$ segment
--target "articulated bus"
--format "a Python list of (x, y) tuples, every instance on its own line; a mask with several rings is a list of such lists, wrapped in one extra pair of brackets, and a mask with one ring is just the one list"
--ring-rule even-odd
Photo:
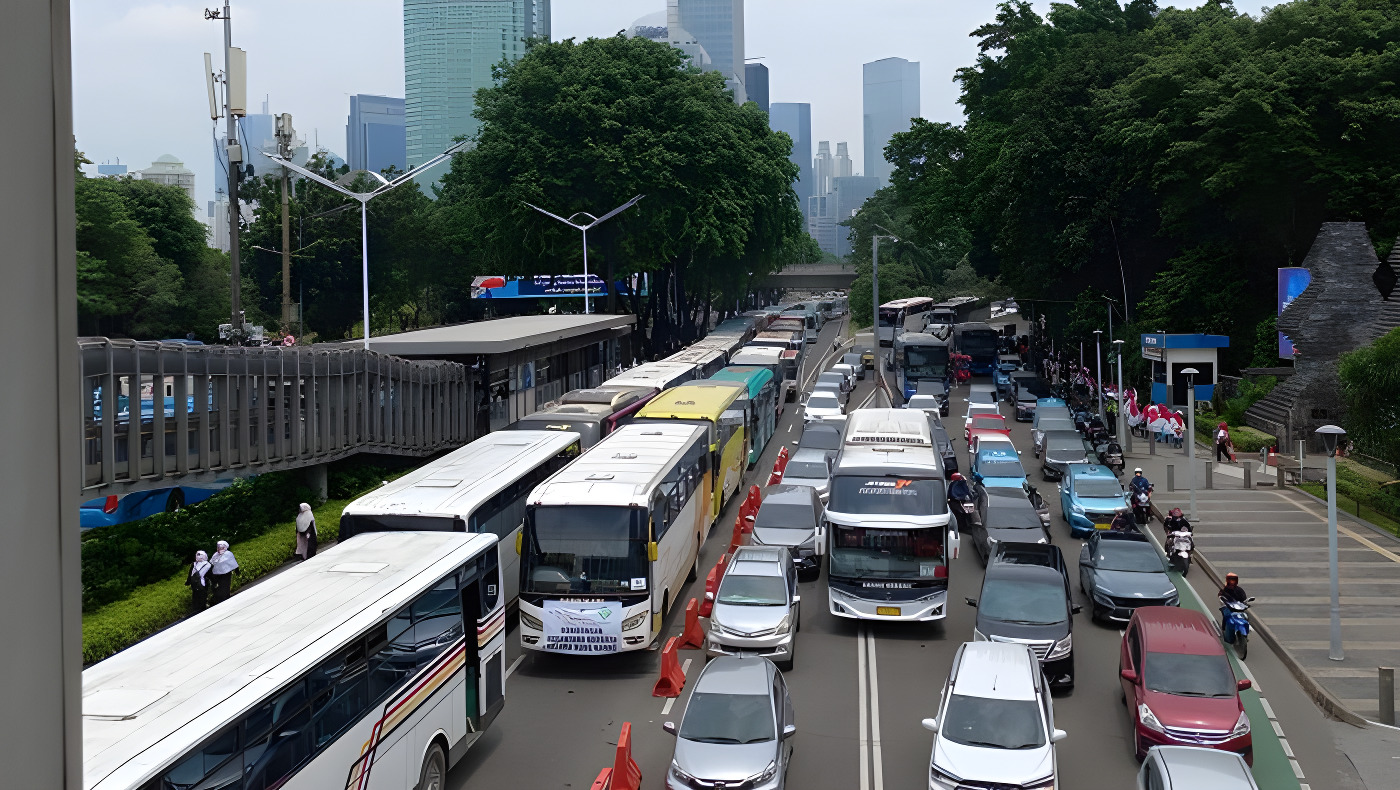
[(729, 366), (710, 377), (710, 381), (733, 382), (743, 384), (746, 388), (747, 431), (749, 438), (748, 466), (752, 467), (757, 463), (776, 430), (776, 424), (782, 405), (778, 397), (777, 383), (770, 369), (754, 366)]
[(733, 382), (693, 382), (663, 392), (647, 404), (638, 414), (634, 424), (651, 424), (679, 422), (706, 427), (709, 434), (710, 467), (714, 475), (712, 504), (707, 517), (713, 522), (723, 505), (741, 486), (743, 473), (747, 465), (748, 441), (746, 433), (746, 418), (743, 406), (735, 403), (745, 391), (744, 385)]
[(494, 535), (401, 532), (359, 536), (345, 541), (83, 671), (83, 786), (89, 790), (286, 790), (442, 788), (448, 771), (490, 726), (504, 706), (505, 603)]
[(900, 409), (860, 409), (848, 415), (843, 447), (832, 473), (826, 514), (830, 524), (827, 536), (829, 606), (832, 614), (844, 618), (904, 621), (929, 621), (946, 617), (950, 555), (956, 554), (959, 538), (950, 526), (942, 464), (923, 414)]
[(662, 391), (697, 378), (697, 371), (694, 363), (660, 361), (640, 364), (602, 383), (601, 388), (612, 389), (627, 387), (653, 387)]
[(953, 330), (951, 345), (953, 351), (971, 358), (969, 368), (974, 375), (991, 375), (998, 359), (998, 346), (1001, 335), (985, 323), (980, 322), (958, 323)]
[(696, 371), (695, 379), (700, 380), (706, 379), (726, 366), (729, 354), (721, 347), (710, 343), (707, 338), (699, 341), (661, 361), (695, 365)]
[(706, 427), (675, 422), (625, 426), (536, 488), (529, 498), (525, 529), (518, 547), (521, 554), (520, 638), (524, 649), (560, 653), (594, 655), (646, 649), (661, 634), (663, 614), (678, 601), (683, 585), (699, 576), (699, 550), (711, 523), (709, 503), (714, 477), (709, 461), (711, 440)]
[(626, 424), (659, 391), (654, 388), (587, 389), (575, 390), (565, 393), (557, 404), (551, 405), (525, 416), (506, 426), (505, 430), (542, 431), (564, 431), (579, 434), (582, 448), (586, 450), (622, 425)]
[(906, 332), (896, 339), (893, 356), (896, 379), (901, 392), (906, 401), (916, 393), (919, 381), (933, 381), (941, 384), (946, 381), (950, 359), (948, 341), (931, 334)]
[(895, 300), (882, 304), (879, 309), (879, 345), (884, 346), (892, 346), (895, 338), (904, 331), (906, 320), (911, 317), (920, 316), (932, 309), (935, 300), (925, 297), (913, 297), (904, 299)]
[(370, 532), (426, 531), (490, 533), (500, 540), (500, 563), (506, 583), (501, 594), (506, 605), (513, 605), (518, 593), (518, 557), (512, 549), (524, 518), (526, 498), (535, 486), (581, 454), (582, 444), (579, 434), (566, 431), (514, 431), (495, 431), (355, 500), (344, 509), (340, 522), (340, 540)]

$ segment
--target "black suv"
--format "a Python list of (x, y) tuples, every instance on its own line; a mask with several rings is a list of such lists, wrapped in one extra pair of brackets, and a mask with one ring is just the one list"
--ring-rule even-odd
[(978, 608), (974, 639), (1023, 643), (1032, 647), (1052, 688), (1066, 690), (1073, 688), (1072, 615), (1080, 611), (1071, 596), (1066, 564), (1060, 549), (1054, 545), (1022, 542), (999, 542), (988, 563), (980, 596), (976, 599), (968, 598), (966, 603)]
[(984, 562), (988, 562), (998, 546), (1005, 542), (1047, 544), (1051, 542), (1049, 533), (1024, 491), (1016, 488), (989, 488), (979, 485), (976, 489), (978, 517), (970, 522), (967, 528), (968, 534)]

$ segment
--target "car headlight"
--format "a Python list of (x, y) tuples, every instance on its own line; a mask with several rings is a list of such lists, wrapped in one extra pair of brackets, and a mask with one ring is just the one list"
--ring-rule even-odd
[(1080, 504), (1071, 500), (1071, 511), (1078, 515), (1083, 515), (1085, 512), (1085, 508)]
[(1090, 594), (1094, 601), (1102, 604), (1108, 607), (1115, 607), (1112, 599), (1108, 592), (1096, 586)]
[(773, 633), (777, 635), (784, 635), (790, 632), (792, 625), (792, 615), (789, 613), (783, 617), (783, 618), (775, 628)]
[(1067, 634), (1064, 638), (1054, 643), (1050, 650), (1046, 656), (1046, 660), (1054, 660), (1062, 658), (1070, 653), (1072, 649), (1072, 634)]
[(1138, 717), (1141, 724), (1149, 729), (1164, 733), (1165, 729), (1148, 705), (1141, 702), (1138, 706)]
[(1054, 774), (1038, 779), (1022, 785), (1025, 790), (1054, 790), (1055, 786), (1055, 779)]
[(929, 776), (931, 783), (938, 787), (947, 788), (947, 790), (953, 790), (961, 784), (961, 778), (942, 770), (931, 763)]
[(543, 631), (543, 624), (541, 620), (523, 611), (523, 608), (519, 613), (520, 620), (523, 625), (537, 631)]
[(776, 761), (771, 761), (763, 771), (748, 778), (745, 782), (752, 785), (761, 784), (770, 780), (777, 774), (777, 766)]
[(673, 760), (670, 767), (672, 774), (678, 779), (689, 784), (694, 781), (695, 777), (682, 770), (677, 763)]
[(621, 630), (629, 630), (637, 627), (645, 621), (648, 613), (643, 611), (624, 620), (621, 626)]
[(1231, 732), (1231, 737), (1239, 737), (1250, 733), (1251, 727), (1247, 712), (1242, 711), (1235, 725)]

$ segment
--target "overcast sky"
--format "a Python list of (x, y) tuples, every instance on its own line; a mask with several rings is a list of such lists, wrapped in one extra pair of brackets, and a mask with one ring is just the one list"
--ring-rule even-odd
[[(213, 198), (214, 170), (213, 138), (203, 77), (203, 52), (213, 52), (217, 69), (222, 66), (222, 23), (203, 19), (204, 4), (133, 0), (71, 0), (76, 145), (96, 163), (119, 160), (135, 169), (146, 168), (159, 154), (172, 153), (194, 171), (200, 204)], [(974, 61), (977, 51), (969, 32), (995, 16), (996, 0), (749, 0), (746, 6), (746, 56), (761, 57), (770, 70), (771, 100), (812, 103), (813, 141), (848, 141), (856, 172), (862, 172), (861, 64), (893, 55), (921, 62), (922, 117), (937, 121), (961, 122), (953, 71)], [(233, 0), (233, 42), (247, 51), (250, 111), (259, 112), (264, 95), (270, 97), (270, 112), (292, 112), (297, 131), (309, 141), (343, 155), (350, 94), (403, 95), (402, 0)], [(638, 18), (665, 8), (665, 0), (553, 0), (553, 38), (607, 36), (628, 28)], [(1239, 10), (1257, 15), (1264, 3), (1236, 0)], [(1197, 6), (1203, 0), (1178, 0), (1178, 6)], [(1045, 14), (1050, 2), (1036, 0), (1035, 7)]]

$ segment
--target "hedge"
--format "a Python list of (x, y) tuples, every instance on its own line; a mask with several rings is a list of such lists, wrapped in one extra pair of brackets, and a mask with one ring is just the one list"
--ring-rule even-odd
[[(1256, 454), (1262, 449), (1272, 446), (1277, 442), (1275, 437), (1247, 426), (1227, 423), (1237, 457), (1247, 454)], [(1221, 418), (1208, 409), (1199, 409), (1196, 418), (1196, 432), (1199, 439), (1209, 446), (1214, 447), (1214, 436)]]
[[(99, 661), (186, 617), (192, 596), (185, 584), (185, 565), (176, 573), (163, 580), (136, 588), (124, 599), (101, 607), (83, 616), (83, 655), (85, 664)], [(233, 581), (234, 590), (270, 573), (288, 561), (295, 547), (295, 520), (288, 520), (274, 525), (263, 535), (231, 544), (231, 548), (239, 563), (239, 572)], [(320, 542), (327, 543), (337, 539), (340, 514), (353, 498), (353, 494), (342, 499), (330, 500), (314, 509)]]

